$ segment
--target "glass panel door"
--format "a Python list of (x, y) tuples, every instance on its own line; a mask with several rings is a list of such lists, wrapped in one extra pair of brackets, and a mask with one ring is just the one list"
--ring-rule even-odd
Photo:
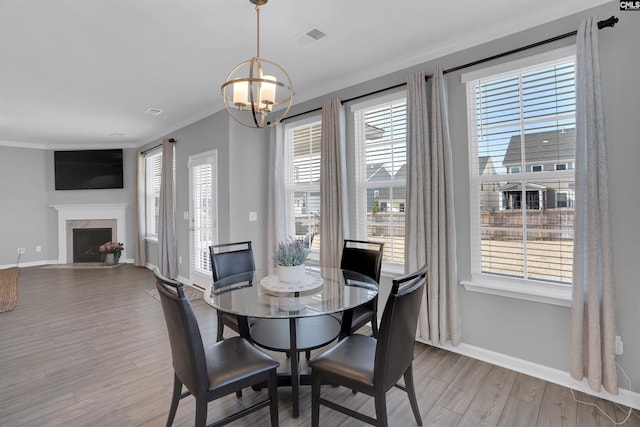
[(209, 252), (208, 247), (217, 242), (217, 216), (216, 167), (217, 161), (216, 150), (194, 156), (189, 157), (190, 193), (190, 210), (189, 214), (190, 224), (190, 276), (193, 283), (203, 287), (210, 285), (212, 281)]

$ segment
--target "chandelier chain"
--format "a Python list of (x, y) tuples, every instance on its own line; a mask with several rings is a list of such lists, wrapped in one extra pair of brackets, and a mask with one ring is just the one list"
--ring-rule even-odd
[(255, 8), (257, 17), (257, 35), (256, 33), (257, 41), (256, 45), (257, 47), (257, 51), (256, 55), (259, 59), (260, 55), (260, 6), (256, 4)]

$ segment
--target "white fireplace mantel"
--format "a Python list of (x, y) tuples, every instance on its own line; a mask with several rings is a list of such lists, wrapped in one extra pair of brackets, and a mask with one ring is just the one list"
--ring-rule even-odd
[(58, 264), (67, 264), (67, 240), (66, 225), (67, 221), (82, 220), (116, 219), (117, 227), (117, 241), (123, 243), (126, 249), (126, 225), (125, 221), (127, 204), (85, 204), (81, 205), (49, 205), (58, 211)]

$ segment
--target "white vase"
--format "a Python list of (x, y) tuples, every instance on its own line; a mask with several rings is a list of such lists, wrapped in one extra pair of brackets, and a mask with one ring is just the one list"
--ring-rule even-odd
[(288, 283), (302, 283), (305, 279), (305, 264), (294, 266), (277, 266), (277, 274), (280, 281)]
[(121, 254), (107, 253), (105, 257), (105, 264), (108, 265), (114, 265), (118, 264), (120, 255)]

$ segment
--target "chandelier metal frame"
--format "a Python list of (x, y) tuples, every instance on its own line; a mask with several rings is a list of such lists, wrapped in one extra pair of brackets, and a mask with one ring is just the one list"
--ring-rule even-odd
[[(294, 91), (290, 76), (281, 66), (274, 62), (260, 57), (260, 6), (266, 4), (268, 0), (248, 0), (255, 5), (256, 14), (257, 42), (256, 56), (239, 64), (231, 70), (221, 87), (221, 91), (226, 109), (232, 118), (240, 124), (247, 127), (258, 128), (273, 126), (285, 117), (291, 107)], [(244, 68), (245, 72), (244, 77), (240, 74)], [(280, 80), (274, 75), (279, 74)]]

